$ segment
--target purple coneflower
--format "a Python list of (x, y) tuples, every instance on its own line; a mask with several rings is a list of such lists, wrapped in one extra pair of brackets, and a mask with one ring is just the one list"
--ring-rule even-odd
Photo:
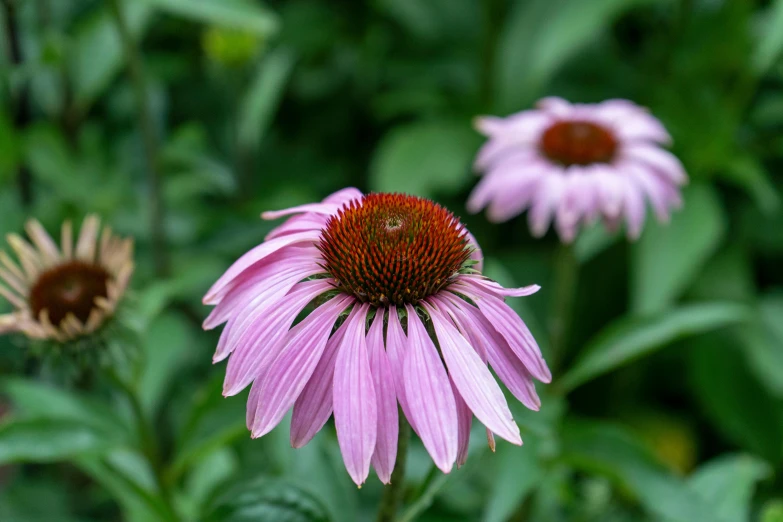
[[(344, 189), (317, 203), (262, 214), (267, 220), (294, 214), (230, 267), (205, 296), (204, 303), (216, 306), (204, 324), (208, 330), (226, 322), (213, 360), (229, 357), (223, 394), (235, 395), (252, 382), (246, 421), (255, 438), (270, 432), (293, 406), (290, 443), (297, 448), (306, 444), (334, 414), (338, 439), (347, 470), (358, 486), (366, 480), (371, 462), (382, 482), (388, 483), (397, 457), (398, 405), (439, 468), (445, 472), (465, 461), (472, 414), (485, 425), (491, 442), (493, 433), (517, 445), (522, 442), (503, 393), (486, 365), (490, 365), (516, 398), (533, 410), (540, 405), (532, 379), (549, 383), (551, 375), (536, 343), (525, 324), (504, 302), (506, 296), (527, 296), (538, 290), (537, 286), (509, 290), (480, 275), (481, 253), (471, 235), (453, 214), (429, 200), (398, 194), (362, 194), (356, 189)], [(304, 310), (312, 310), (297, 323)]]
[(611, 231), (625, 219), (629, 238), (636, 239), (644, 226), (646, 199), (660, 221), (668, 221), (670, 209), (681, 206), (680, 186), (688, 182), (680, 160), (660, 146), (671, 142), (670, 136), (659, 121), (643, 108), (627, 100), (608, 100), (598, 104), (571, 104), (561, 98), (549, 97), (538, 102), (537, 109), (524, 111), (505, 118), (483, 117), (477, 119), (477, 129), (490, 138), (477, 157), (476, 168), (485, 175), (469, 198), (468, 209), (475, 213), (488, 206), (488, 218), (495, 222), (505, 221), (529, 209), (528, 218), (534, 236), (543, 236), (552, 219), (563, 242), (573, 241), (581, 223), (595, 222), (600, 216)]
[(132, 254), (133, 240), (117, 238), (107, 226), (100, 232), (100, 220), (95, 216), (87, 216), (75, 245), (71, 223), (66, 221), (62, 226), (60, 247), (59, 248), (38, 221), (30, 220), (25, 226), (32, 245), (16, 234), (8, 235), (8, 242), (18, 257), (19, 265), (4, 252), (0, 252), (0, 293), (16, 308), (12, 313), (0, 316), (0, 333), (20, 332), (32, 339), (48, 339), (65, 342), (96, 331), (114, 312), (125, 291), (134, 268)]

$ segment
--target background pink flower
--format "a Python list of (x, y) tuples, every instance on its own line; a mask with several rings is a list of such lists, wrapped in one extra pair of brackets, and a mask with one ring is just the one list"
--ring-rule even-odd
[(615, 229), (625, 220), (629, 239), (637, 239), (643, 227), (648, 201), (660, 221), (668, 221), (670, 210), (681, 205), (680, 186), (688, 182), (680, 160), (660, 146), (671, 142), (670, 137), (660, 122), (643, 108), (627, 100), (614, 99), (595, 104), (572, 104), (560, 98), (551, 97), (540, 100), (536, 109), (524, 111), (505, 118), (482, 117), (477, 120), (477, 129), (490, 138), (478, 153), (474, 167), (484, 176), (472, 193), (467, 204), (470, 211), (476, 213), (487, 207), (488, 218), (495, 222), (505, 221), (527, 210), (531, 232), (538, 237), (543, 236), (552, 220), (562, 241), (569, 242), (574, 239), (580, 226), (601, 218), (609, 229)]

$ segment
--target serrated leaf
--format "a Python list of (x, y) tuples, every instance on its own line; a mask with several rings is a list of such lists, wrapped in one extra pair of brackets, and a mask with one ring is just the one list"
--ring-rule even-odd
[(676, 300), (720, 244), (726, 229), (726, 219), (718, 195), (711, 186), (697, 185), (684, 192), (684, 208), (673, 215), (670, 224), (663, 225), (651, 220), (647, 224), (642, 236), (632, 249), (632, 309), (638, 313), (649, 313), (663, 310)]
[(206, 512), (205, 522), (255, 522), (261, 520), (273, 520), (277, 522), (330, 522), (324, 506), (314, 497), (300, 488), (283, 481), (261, 478), (243, 482), (219, 496)]
[(621, 319), (607, 327), (588, 343), (583, 354), (563, 377), (559, 384), (566, 390), (570, 390), (594, 378), (663, 347), (678, 339), (699, 334), (723, 327), (748, 321), (750, 317), (750, 310), (742, 305), (730, 303), (708, 303), (680, 307), (657, 315), (642, 318), (632, 317)]

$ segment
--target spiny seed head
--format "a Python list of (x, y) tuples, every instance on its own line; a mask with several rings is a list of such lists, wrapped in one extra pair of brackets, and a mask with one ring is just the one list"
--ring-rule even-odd
[(87, 320), (95, 305), (95, 299), (99, 297), (106, 298), (108, 294), (107, 285), (110, 276), (106, 270), (100, 266), (80, 261), (72, 261), (53, 268), (41, 274), (35, 284), (30, 291), (29, 301), (34, 317), (38, 317), (41, 311), (47, 310), (51, 323), (57, 326), (70, 312), (84, 324)]
[(575, 165), (586, 165), (594, 163), (608, 163), (613, 159), (617, 146), (617, 141), (609, 130), (592, 122), (580, 121), (560, 121), (550, 126), (544, 133), (540, 145), (542, 152), (550, 159), (566, 166)]
[(470, 255), (466, 230), (452, 213), (432, 201), (404, 194), (369, 194), (346, 205), (328, 221), (322, 233), (319, 246), (325, 261), (324, 267), (337, 281), (342, 290), (376, 306), (412, 304), (438, 291), (451, 282)]

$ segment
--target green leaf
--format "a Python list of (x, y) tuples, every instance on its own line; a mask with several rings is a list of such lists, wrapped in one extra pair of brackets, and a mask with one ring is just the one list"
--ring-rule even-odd
[(262, 478), (243, 481), (216, 498), (211, 507), (206, 510), (207, 515), (202, 519), (206, 522), (255, 522), (261, 520), (267, 520), (279, 522), (326, 522), (330, 520), (323, 505), (313, 496), (301, 489), (289, 483)]
[(603, 224), (599, 222), (581, 231), (573, 246), (574, 254), (580, 263), (586, 263), (611, 246), (621, 237), (618, 232), (611, 233), (607, 231)]
[(672, 521), (683, 522), (707, 521), (716, 522), (734, 522), (719, 517), (713, 506), (687, 487), (682, 480), (672, 474), (650, 454), (648, 450), (625, 430), (605, 423), (582, 421), (569, 421), (563, 428), (563, 459), (582, 469), (608, 476), (633, 493), (648, 512)]
[(75, 392), (62, 389), (39, 382), (11, 377), (0, 380), (0, 389), (6, 394), (13, 404), (16, 414), (28, 419), (48, 419), (54, 421), (66, 421), (87, 426), (118, 442), (127, 441), (130, 430), (125, 421), (108, 405), (92, 398), (80, 395)]
[(245, 421), (245, 409), (246, 401), (239, 397), (222, 397), (222, 376), (218, 375), (200, 389), (194, 398), (192, 410), (188, 413), (186, 422), (178, 438), (171, 473), (176, 477), (201, 458), (241, 436), (248, 434)]
[(537, 453), (531, 443), (531, 438), (525, 438), (525, 448), (520, 448), (507, 444), (502, 444), (498, 446), (495, 458), (498, 463), (498, 469), (494, 477), (482, 520), (486, 522), (503, 522), (510, 519), (514, 512), (525, 498), (529, 494), (537, 487), (544, 476), (544, 468), (539, 464)]
[(194, 20), (199, 22), (248, 31), (264, 36), (270, 36), (278, 30), (279, 22), (277, 16), (272, 12), (262, 7), (258, 3), (247, 0), (146, 0), (146, 3), (169, 13)]
[(649, 313), (663, 310), (675, 301), (718, 247), (725, 233), (726, 225), (725, 216), (717, 194), (711, 186), (696, 185), (684, 192), (684, 208), (673, 215), (670, 225), (663, 225), (651, 220), (647, 223), (644, 233), (632, 251), (632, 309), (638, 313)]
[(480, 139), (467, 122), (442, 120), (438, 121), (419, 122), (398, 126), (384, 136), (375, 153), (371, 166), (369, 183), (371, 191), (384, 192), (403, 192), (424, 197), (455, 192), (463, 186), (467, 180), (471, 162)]
[(61, 461), (85, 454), (98, 454), (103, 453), (113, 446), (111, 439), (91, 426), (70, 420), (41, 418), (43, 419), (20, 419), (12, 420), (0, 426), (0, 465), (16, 462), (30, 462), (41, 463)]
[(284, 92), (284, 88), (290, 77), (295, 62), (293, 54), (285, 49), (277, 49), (269, 54), (261, 63), (245, 97), (242, 101), (238, 126), (238, 139), (241, 146), (248, 148), (258, 147), (270, 124)]
[(755, 457), (747, 455), (724, 455), (709, 462), (698, 469), (688, 480), (688, 487), (712, 505), (721, 520), (736, 522), (748, 522), (750, 518), (751, 501), (756, 483), (770, 475), (771, 470), (768, 464)]
[(702, 410), (726, 438), (743, 448), (762, 456), (773, 463), (779, 463), (783, 456), (783, 401), (773, 398), (752, 374), (740, 349), (742, 346), (734, 333), (704, 336), (691, 344), (689, 355), (690, 380)]
[(745, 189), (754, 200), (757, 206), (767, 215), (773, 214), (780, 209), (780, 197), (768, 171), (759, 159), (751, 155), (736, 155), (725, 166), (725, 170), (721, 170), (723, 177)]
[(617, 368), (633, 360), (666, 346), (678, 339), (699, 334), (730, 325), (744, 322), (750, 320), (750, 310), (742, 305), (730, 303), (710, 303), (684, 306), (673, 310), (647, 317), (628, 317), (617, 321), (603, 330), (589, 343), (583, 354), (563, 377), (559, 384), (566, 390), (570, 390), (594, 378)]
[(775, 499), (766, 503), (762, 509), (759, 519), (759, 522), (783, 522), (783, 500)]
[(193, 331), (193, 327), (180, 315), (171, 312), (161, 316), (151, 324), (146, 334), (146, 342), (144, 342), (145, 360), (144, 370), (138, 384), (139, 398), (146, 412), (154, 412), (160, 405), (166, 393), (179, 372), (191, 362), (198, 352), (195, 348), (197, 344)]
[(783, 51), (783, 0), (776, 0), (772, 5), (768, 7), (764, 15), (760, 15), (760, 19), (763, 24), (760, 31), (758, 31), (758, 41), (752, 59), (753, 69), (760, 75), (765, 73), (772, 67)]
[(772, 394), (783, 399), (783, 344), (783, 301), (783, 295), (776, 294), (763, 297), (759, 305), (759, 324), (754, 329), (743, 332), (742, 338), (745, 342), (745, 350), (751, 369)]
[(581, 0), (530, 0), (516, 2), (515, 7), (509, 15), (500, 35), (496, 69), (497, 99), (497, 111), (504, 113), (525, 107), (540, 95), (549, 80), (563, 63), (608, 28), (621, 13), (640, 4), (652, 3), (656, 0), (592, 0), (587, 8)]
[[(70, 46), (69, 77), (73, 83), (75, 103), (82, 111), (86, 111), (93, 102), (102, 94), (124, 65), (124, 54), (115, 21), (107, 8), (102, 6), (74, 29)], [(134, 38), (140, 39), (148, 26), (151, 12), (146, 2), (132, 1), (124, 1), (123, 6), (129, 29)]]
[(151, 473), (147, 461), (139, 455), (131, 452), (121, 451), (114, 451), (102, 458), (91, 456), (80, 456), (75, 463), (82, 471), (107, 490), (122, 507), (128, 522), (152, 522), (157, 521), (168, 522), (172, 521), (171, 512), (154, 489)]

